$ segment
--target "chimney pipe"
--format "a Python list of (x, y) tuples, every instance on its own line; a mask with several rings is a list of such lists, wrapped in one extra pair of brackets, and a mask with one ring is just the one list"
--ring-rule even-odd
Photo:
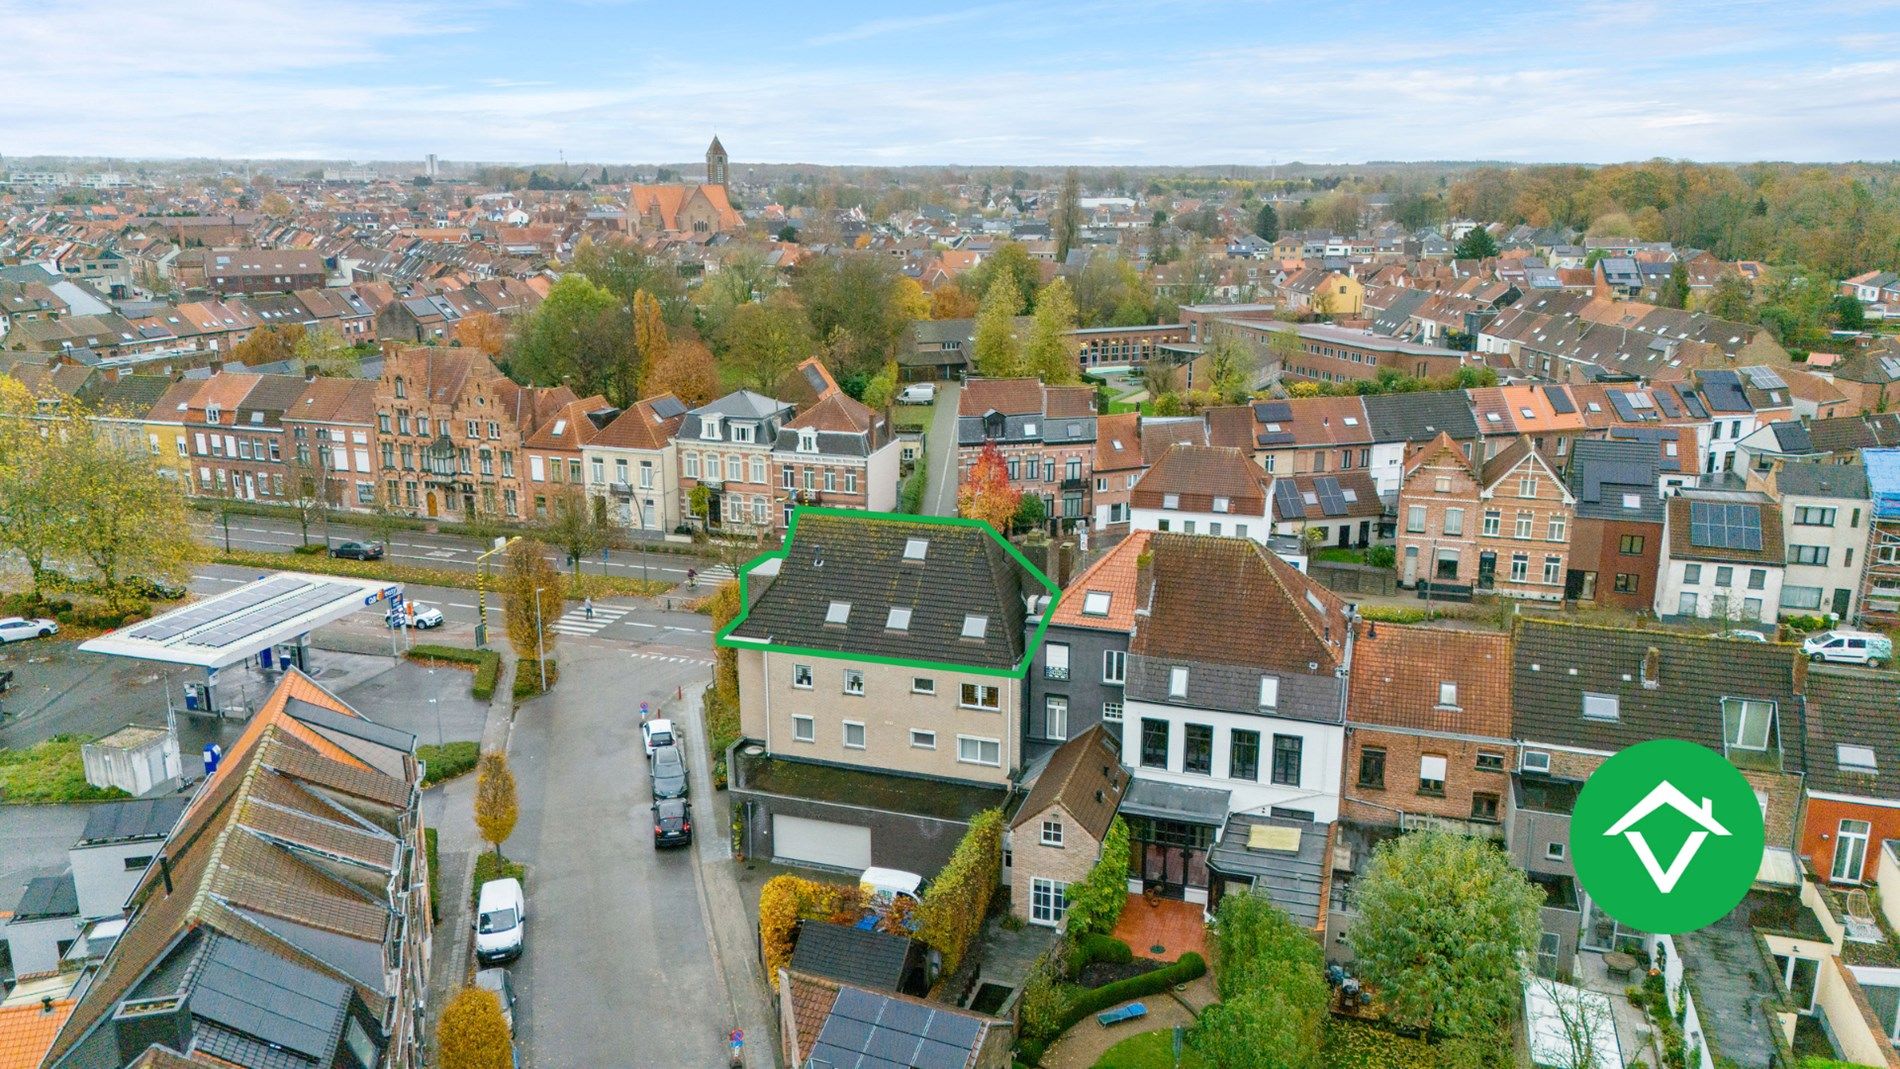
[(160, 872), (166, 894), (169, 895), (174, 891), (168, 857), (160, 853), (158, 860)]

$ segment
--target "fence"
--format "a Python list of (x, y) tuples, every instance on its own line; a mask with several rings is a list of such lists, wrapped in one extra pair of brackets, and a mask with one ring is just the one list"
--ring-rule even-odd
[(1651, 961), (1661, 965), (1665, 990), (1671, 1011), (1680, 1014), (1685, 1044), (1689, 1050), (1696, 1052), (1697, 1061), (1691, 1069), (1714, 1069), (1714, 1060), (1691, 992), (1684, 982), (1685, 972), (1681, 958), (1672, 939), (1666, 935), (1651, 936), (1649, 949)]

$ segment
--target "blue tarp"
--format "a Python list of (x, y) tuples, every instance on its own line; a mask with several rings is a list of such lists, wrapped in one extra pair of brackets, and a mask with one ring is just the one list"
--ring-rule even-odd
[(1900, 448), (1880, 448), (1861, 450), (1865, 465), (1876, 517), (1884, 519), (1900, 519)]

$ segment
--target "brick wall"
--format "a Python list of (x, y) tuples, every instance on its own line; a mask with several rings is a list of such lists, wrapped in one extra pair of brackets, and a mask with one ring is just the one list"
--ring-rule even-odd
[[(1493, 823), (1501, 822), (1510, 785), (1507, 771), (1512, 759), (1510, 745), (1429, 737), (1406, 732), (1361, 726), (1353, 728), (1348, 740), (1344, 784), (1344, 818), (1363, 824), (1397, 825), (1400, 812)], [(1420, 793), (1420, 758), (1428, 754), (1445, 757), (1447, 767), (1442, 794)], [(1368, 748), (1385, 752), (1383, 788), (1361, 785), (1362, 755)], [(1495, 801), (1489, 819), (1474, 816), (1473, 797), (1480, 794), (1490, 795)], [(1500, 771), (1482, 771), (1476, 766), (1480, 752), (1497, 757)]]
[[(1085, 879), (1099, 858), (1100, 844), (1059, 805), (1053, 805), (1014, 828), (1012, 834), (1011, 913), (1027, 921), (1030, 914), (1032, 878), (1045, 878), (1073, 886)], [(1059, 819), (1063, 826), (1063, 845), (1059, 847), (1041, 845), (1041, 827), (1046, 819)]]

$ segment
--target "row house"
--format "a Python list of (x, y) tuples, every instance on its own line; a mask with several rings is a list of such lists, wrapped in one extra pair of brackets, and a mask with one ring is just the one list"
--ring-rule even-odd
[(836, 386), (816, 361), (811, 361), (828, 385), (822, 394), (779, 429), (772, 455), (781, 497), (776, 521), (787, 526), (796, 507), (806, 504), (884, 512), (896, 511), (901, 453), (887, 415), (861, 403)]
[(1683, 488), (1667, 499), (1662, 550), (1658, 562), (1658, 580), (1652, 607), (1657, 616), (1775, 625), (1787, 568), (1781, 507), (1765, 494), (1740, 490), (1708, 490)]
[[(1136, 625), (1136, 584), (1141, 556), (1147, 553), (1152, 532), (1135, 530), (1074, 577), (1047, 616), (1043, 643), (1036, 649), (1023, 687), (1022, 734), (1026, 761), (1034, 762), (1064, 743), (1099, 725), (1119, 740), (1123, 731), (1129, 639)], [(1042, 616), (1031, 616), (1025, 625), (1032, 630), (1046, 621)]]
[(377, 442), (375, 430), (376, 383), (371, 380), (312, 376), (282, 415), (286, 449), (299, 478), (320, 477), (324, 483), (320, 496), (329, 506), (353, 510), (372, 510), (380, 503), (377, 496), (380, 469), (376, 467)]
[(1859, 463), (1833, 464), (1805, 461), (1785, 463), (1765, 473), (1750, 472), (1749, 487), (1762, 491), (1779, 505), (1787, 564), (1779, 597), (1779, 611), (1794, 614), (1830, 614), (1843, 622), (1855, 619), (1859, 611), (1859, 596), (1871, 546), (1872, 500), (1865, 466)]
[(1034, 378), (990, 379), (969, 379), (960, 393), (957, 426), (959, 481), (965, 480), (987, 444), (996, 444), (1005, 461), (1012, 487), (1043, 497), (1048, 517), (1065, 521), (1081, 521), (1090, 514), (1088, 503), (1097, 433), (1094, 390), (1087, 386), (1049, 386)]
[(78, 985), (76, 1001), (39, 1064), (60, 1069), (116, 1069), (125, 1065), (344, 1066), (408, 1069), (428, 1063), (423, 1013), (430, 972), (431, 906), (420, 798), (423, 772), (414, 736), (373, 723), (295, 669), (287, 672), (163, 839), (137, 851), (144, 864), (123, 903), (123, 931)]
[(679, 451), (673, 443), (687, 412), (686, 406), (670, 393), (639, 401), (616, 415), (581, 447), (589, 495), (621, 526), (649, 535), (671, 532), (684, 525), (689, 514), (680, 477)]
[(1333, 475), (1283, 476), (1272, 480), (1272, 533), (1298, 539), (1300, 544), (1344, 548), (1367, 548), (1383, 535), (1385, 509), (1369, 471), (1359, 470)]
[(196, 386), (174, 403), (181, 437), (188, 443), (187, 461), (194, 475), (192, 493), (201, 496), (283, 502), (297, 493), (294, 484), (287, 495), (282, 416), (307, 385), (302, 377), (222, 372), (205, 380), (189, 380)]
[(1363, 399), (1356, 396), (1300, 398), (1254, 402), (1250, 407), (1253, 423), (1251, 445), (1253, 456), (1263, 471), (1274, 477), (1371, 469), (1373, 463), (1372, 434)]
[(308, 250), (244, 248), (186, 249), (173, 263), (174, 279), (181, 289), (206, 289), (220, 297), (256, 293), (281, 293), (325, 286), (329, 270), (320, 254)]
[(1331, 824), (1340, 813), (1348, 670), (1353, 659), (1349, 609), (1344, 603), (1261, 545), (1246, 539), (1154, 533), (1137, 568), (1135, 623), (1128, 650), (1121, 751), (1135, 773), (1121, 808), (1132, 830), (1130, 887), (1215, 908), (1229, 880), (1213, 878), (1218, 864), (1210, 854), (1221, 841), (1247, 843), (1252, 832), (1241, 826), (1252, 814), (1284, 822), (1294, 829)]
[(523, 387), (509, 380), (485, 357), (471, 349), (422, 347), (401, 349), (386, 358), (376, 391), (377, 427), (385, 500), (407, 514), (465, 520), (481, 517), (521, 517), (525, 442), (560, 409), (576, 400), (570, 387)]
[(1505, 820), (1506, 845), (1512, 859), (1566, 909), (1545, 908), (1538, 955), (1561, 971), (1568, 967), (1569, 948), (1614, 951), (1629, 932), (1593, 903), (1578, 882), (1569, 854), (1569, 820), (1582, 785), (1601, 763), (1624, 748), (1655, 739), (1683, 739), (1726, 755), (1755, 788), (1762, 805), (1768, 840), (1757, 883), (1792, 888), (1798, 881), (1797, 827), (1801, 808), (1803, 741), (1807, 731), (1800, 694), (1806, 666), (1795, 647), (1650, 630), (1627, 630), (1524, 619), (1515, 630), (1511, 683), (1517, 745)]
[(1735, 471), (1746, 466), (1747, 458), (1740, 448), (1741, 442), (1764, 426), (1790, 418), (1793, 413), (1793, 401), (1787, 384), (1774, 369), (1763, 366), (1750, 366), (1732, 370), (1701, 371), (1696, 377), (1697, 393), (1709, 415), (1708, 420), (1697, 425), (1704, 474)]
[(1659, 450), (1654, 442), (1621, 440), (1583, 440), (1575, 445), (1565, 477), (1575, 505), (1564, 597), (1580, 603), (1615, 607), (1640, 612), (1652, 607), (1664, 534), (1664, 501), (1660, 491)]
[(1271, 533), (1273, 516), (1269, 509), (1268, 480), (1240, 449), (1176, 443), (1152, 465), (1130, 491), (1131, 530), (1241, 537), (1265, 544)]
[(530, 500), (530, 515), (536, 519), (547, 519), (553, 499), (565, 492), (586, 496), (584, 449), (619, 413), (599, 394), (565, 404), (538, 427), (523, 443), (527, 467), (524, 489)]
[(695, 503), (691, 509), (707, 527), (738, 532), (768, 531), (777, 521), (775, 502), (778, 495), (771, 469), (780, 429), (795, 416), (794, 405), (747, 390), (739, 390), (686, 413), (676, 438), (680, 455), (681, 483), (689, 498), (699, 486), (707, 489), (703, 511)]
[[(1137, 411), (1100, 416), (1097, 420), (1097, 435), (1093, 460), (1092, 529), (1103, 534), (1118, 535), (1127, 533), (1130, 516), (1129, 496), (1134, 486), (1148, 466), (1143, 451), (1144, 420)], [(1197, 430), (1205, 445), (1205, 423), (1200, 420), (1185, 420)]]
[(1468, 460), (1447, 434), (1416, 451), (1399, 493), (1398, 565), (1403, 585), (1414, 586), (1420, 582), (1455, 584), (1514, 597), (1555, 601), (1563, 598), (1575, 498), (1529, 438), (1521, 438), (1481, 465)]
[(1842, 353), (1811, 353), (1807, 365), (1809, 371), (1823, 378), (1842, 394), (1846, 411), (1864, 414), (1887, 412), (1900, 400), (1900, 348), (1888, 338)]
[(1521, 438), (1528, 438), (1552, 468), (1561, 471), (1575, 442), (1589, 434), (1585, 416), (1565, 387), (1553, 385), (1518, 385), (1480, 388), (1467, 391), (1479, 432), (1484, 438), (1484, 458), (1489, 459)]
[(1463, 391), (1450, 391), (1371, 395), (1361, 398), (1371, 442), (1370, 466), (1359, 465), (1370, 474), (1387, 511), (1395, 514), (1399, 488), (1403, 481), (1408, 455), (1417, 444), (1435, 440), (1442, 432), (1470, 456), (1480, 434), (1471, 404)]
[(1055, 590), (986, 524), (976, 521), (929, 522), (824, 509), (804, 509), (795, 514), (782, 550), (760, 558), (746, 576), (747, 610), (717, 641), (737, 653), (742, 741), (733, 751), (732, 797), (746, 813), (746, 854), (849, 871), (882, 864), (932, 874), (946, 861), (972, 816), (1003, 803), (1026, 761), (1020, 721), (1023, 679), (1033, 652), (1027, 605)]
[(1875, 861), (1881, 848), (1900, 839), (1900, 778), (1893, 766), (1900, 748), (1895, 719), (1884, 712), (1893, 702), (1893, 677), (1857, 669), (1812, 664), (1806, 668), (1804, 695), (1807, 733), (1805, 749), (1806, 801), (1798, 851), (1816, 875), (1840, 887), (1873, 884)]

